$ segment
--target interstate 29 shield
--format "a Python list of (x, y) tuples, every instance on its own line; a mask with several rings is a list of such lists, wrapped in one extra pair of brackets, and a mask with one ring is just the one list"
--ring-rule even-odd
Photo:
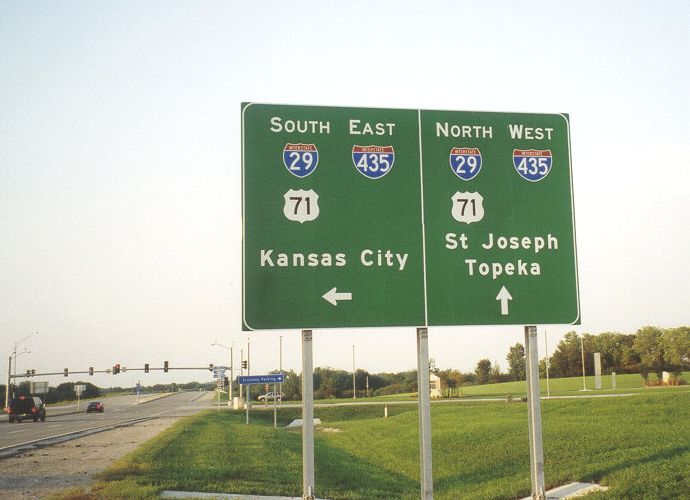
[(308, 176), (315, 170), (318, 164), (319, 155), (318, 150), (315, 144), (297, 144), (287, 143), (283, 150), (283, 162), (288, 171), (294, 175), (301, 178)]
[(450, 166), (455, 175), (461, 179), (467, 181), (472, 179), (478, 175), (481, 169), (482, 163), (482, 157), (479, 148), (455, 147), (450, 150), (449, 160)]

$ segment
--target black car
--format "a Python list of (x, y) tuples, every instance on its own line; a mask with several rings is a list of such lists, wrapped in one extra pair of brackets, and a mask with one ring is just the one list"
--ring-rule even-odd
[(91, 401), (87, 406), (86, 413), (95, 412), (103, 413), (104, 409), (104, 405), (99, 401)]
[(45, 421), (46, 417), (46, 411), (45, 406), (40, 398), (28, 396), (20, 396), (11, 400), (7, 411), (9, 414), (9, 423), (21, 422), (24, 417), (32, 418), (35, 423), (39, 420)]

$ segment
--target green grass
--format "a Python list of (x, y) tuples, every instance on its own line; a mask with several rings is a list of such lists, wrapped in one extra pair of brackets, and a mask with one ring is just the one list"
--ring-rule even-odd
[[(643, 385), (644, 379), (638, 374), (618, 374), (616, 378), (616, 389), (612, 390), (612, 377), (608, 375), (602, 375), (602, 390), (594, 391), (594, 376), (585, 376), (585, 385), (588, 394), (609, 394), (639, 392), (654, 390), (663, 390), (668, 388), (648, 388)], [(471, 386), (465, 386), (459, 389), (462, 397), (490, 397), (510, 395), (525, 395), (527, 390), (526, 381)], [(549, 382), (550, 396), (562, 396), (583, 395), (583, 382), (582, 377), (571, 377), (569, 378), (552, 378)], [(542, 396), (547, 396), (547, 383), (545, 379), (540, 379), (540, 387)], [(683, 372), (682, 376), (685, 380), (690, 382), (690, 372)], [(656, 379), (656, 375), (650, 375), (650, 380)], [(684, 387), (690, 390), (690, 385)]]
[[(630, 397), (547, 400), (542, 401), (546, 480), (548, 489), (572, 481), (592, 481), (612, 487), (609, 492), (593, 498), (690, 498), (690, 391), (681, 389), (651, 390)], [(186, 418), (105, 471), (93, 491), (97, 498), (154, 498), (162, 490), (175, 490), (301, 496), (301, 433), (273, 427), (273, 411), (251, 411), (249, 425), (244, 424), (244, 413), (210, 411), (201, 415)], [(318, 407), (315, 412), (325, 427), (336, 428), (341, 432), (317, 432), (315, 442), (317, 495), (331, 499), (419, 499), (419, 463), (417, 410), (413, 405), (390, 405), (388, 419), (384, 419), (381, 406)], [(526, 404), (521, 403), (471, 402), (432, 405), (434, 495), (435, 499), (489, 498), (519, 498), (530, 493)], [(285, 408), (278, 412), (281, 427), (300, 414), (300, 410)]]

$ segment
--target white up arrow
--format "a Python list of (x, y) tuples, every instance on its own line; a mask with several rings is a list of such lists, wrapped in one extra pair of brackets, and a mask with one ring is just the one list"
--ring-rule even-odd
[(509, 315), (509, 307), (508, 301), (513, 299), (507, 289), (503, 286), (495, 299), (501, 301), (501, 315)]
[(337, 300), (352, 300), (352, 293), (346, 292), (337, 292), (334, 286), (332, 289), (325, 293), (322, 297), (327, 301), (334, 306), (337, 306)]

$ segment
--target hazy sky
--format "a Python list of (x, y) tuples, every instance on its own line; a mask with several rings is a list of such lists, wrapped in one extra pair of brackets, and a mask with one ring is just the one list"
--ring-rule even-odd
[[(554, 2), (372, 1), (324, 2), (238, 1), (216, 2), (45, 2), (4, 0), (0, 9), (0, 367), (3, 381), (14, 342), (36, 331), (41, 332), (18, 347), (32, 350), (18, 358), (18, 370), (50, 371), (100, 369), (114, 365), (199, 366), (227, 361), (228, 353), (210, 343), (236, 344), (236, 363), (248, 337), (241, 332), (241, 273), (240, 102), (274, 103), (570, 114), (582, 325), (541, 327), (540, 350), (547, 330), (550, 352), (564, 332), (634, 331), (647, 324), (669, 327), (690, 324), (690, 10), (688, 1)], [(354, 344), (357, 366), (373, 372), (411, 369), (416, 366), (415, 333), (413, 329), (315, 330), (314, 365), (351, 369)], [(504, 364), (509, 345), (523, 341), (522, 327), (449, 327), (430, 329), (430, 354), (441, 368), (471, 370), (482, 356)], [(252, 372), (263, 373), (278, 366), (279, 335), (283, 337), (283, 367), (301, 371), (299, 331), (251, 333)], [(94, 376), (90, 381), (104, 385), (211, 379), (208, 373), (131, 374)], [(51, 377), (52, 384), (76, 378)]]

